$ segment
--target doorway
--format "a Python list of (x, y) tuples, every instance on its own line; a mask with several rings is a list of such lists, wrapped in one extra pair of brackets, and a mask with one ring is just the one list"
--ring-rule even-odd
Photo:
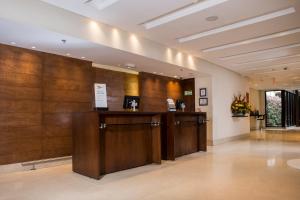
[(299, 120), (297, 116), (298, 104), (297, 106), (299, 96), (297, 91), (277, 90), (273, 90), (275, 91), (266, 91), (265, 94), (265, 100), (266, 104), (265, 108), (266, 118), (266, 127), (287, 127), (296, 126), (296, 122)]
[(265, 92), (266, 112), (266, 127), (283, 127), (282, 118), (282, 91), (267, 91)]

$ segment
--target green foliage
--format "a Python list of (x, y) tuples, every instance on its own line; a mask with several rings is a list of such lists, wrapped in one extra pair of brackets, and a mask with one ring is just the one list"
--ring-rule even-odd
[(278, 95), (272, 96), (268, 96), (267, 94), (267, 117), (268, 121), (267, 122), (269, 126), (277, 126), (281, 125), (281, 116), (282, 112), (281, 97)]
[(231, 110), (233, 114), (240, 113), (241, 113), (245, 114), (250, 112), (251, 108), (250, 104), (249, 103), (246, 98), (246, 96), (242, 97), (242, 95), (238, 95), (240, 96), (234, 96), (234, 100), (231, 105)]

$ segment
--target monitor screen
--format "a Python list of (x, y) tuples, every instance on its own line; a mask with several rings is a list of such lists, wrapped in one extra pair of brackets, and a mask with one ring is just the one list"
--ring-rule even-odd
[(123, 108), (125, 109), (129, 109), (133, 108), (131, 106), (132, 101), (135, 100), (137, 104), (136, 109), (137, 109), (139, 108), (140, 98), (139, 96), (125, 96), (124, 99)]

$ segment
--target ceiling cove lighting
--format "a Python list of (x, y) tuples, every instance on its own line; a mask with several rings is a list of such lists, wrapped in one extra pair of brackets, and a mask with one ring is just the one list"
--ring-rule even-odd
[(285, 58), (289, 58), (298, 57), (300, 56), (300, 54), (295, 54), (297, 55), (282, 56), (273, 58), (265, 59), (258, 60), (254, 61), (243, 62), (234, 64), (235, 66), (247, 64), (253, 64), (263, 62), (278, 60)]
[(270, 49), (254, 51), (246, 53), (239, 54), (230, 56), (221, 57), (218, 59), (223, 60), (228, 60), (242, 57), (247, 56), (249, 56), (257, 54), (268, 53), (270, 52), (282, 50), (291, 48), (300, 47), (300, 43), (296, 44), (290, 45), (274, 48), (270, 48)]
[(156, 28), (154, 27), (160, 26), (167, 23), (171, 22), (183, 17), (199, 12), (212, 7), (223, 3), (229, 0), (206, 0), (198, 3), (194, 3), (188, 6), (170, 13), (162, 16), (150, 21), (143, 23), (142, 25), (147, 29)]
[(88, 4), (92, 6), (97, 8), (98, 10), (102, 10), (118, 2), (120, 0), (89, 0), (85, 1), (85, 4)]
[(208, 36), (227, 31), (235, 29), (254, 24), (262, 22), (276, 18), (294, 13), (296, 12), (295, 8), (293, 7), (292, 7), (274, 12), (264, 15), (252, 18), (235, 23), (221, 27), (207, 31), (184, 37), (178, 39), (178, 42), (182, 43), (197, 39)]
[(229, 48), (230, 48), (247, 44), (249, 44), (262, 41), (276, 38), (281, 37), (282, 37), (293, 34), (298, 33), (300, 32), (300, 28), (296, 28), (298, 29), (293, 29), (286, 31), (280, 32), (273, 34), (267, 35), (260, 37), (255, 38), (247, 40), (240, 41), (235, 43), (232, 43), (224, 45), (214, 47), (201, 50), (203, 51), (201, 52), (208, 53), (206, 52), (211, 52), (219, 50), (223, 50)]

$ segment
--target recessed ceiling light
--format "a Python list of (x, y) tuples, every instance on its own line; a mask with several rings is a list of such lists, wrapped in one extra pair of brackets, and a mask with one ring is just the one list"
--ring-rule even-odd
[(267, 53), (269, 52), (282, 50), (291, 48), (300, 47), (300, 43), (298, 44), (289, 45), (275, 48), (273, 48), (262, 50), (254, 51), (246, 53), (238, 54), (229, 56), (221, 57), (218, 59), (225, 60), (226, 60), (238, 58), (242, 57), (247, 56), (258, 54)]
[(132, 68), (136, 68), (136, 65), (132, 63), (126, 63), (125, 66), (126, 67), (129, 69)]
[(72, 54), (68, 53), (65, 55), (69, 56)]
[(270, 39), (272, 39), (289, 35), (293, 34), (298, 33), (300, 32), (300, 28), (296, 28), (298, 29), (293, 29), (286, 31), (281, 32), (273, 34), (267, 35), (264, 36), (251, 39), (238, 42), (228, 44), (214, 47), (201, 50), (205, 53), (207, 52), (211, 52), (219, 50), (221, 50), (238, 46), (242, 45), (247, 44), (258, 42)]
[(87, 57), (82, 57), (80, 58), (85, 59)]
[(30, 47), (33, 49), (36, 49), (36, 47), (34, 46)]
[(206, 20), (207, 21), (211, 22), (214, 21), (218, 20), (218, 16), (209, 16), (211, 17), (207, 17)]
[(178, 78), (177, 74), (176, 76), (175, 74), (174, 78)]
[(202, 11), (209, 8), (225, 2), (229, 0), (210, 0), (208, 1), (202, 1), (198, 3), (194, 3), (189, 6), (183, 8), (170, 13), (163, 16), (147, 22), (143, 23), (143, 25), (146, 29), (150, 29), (176, 20), (183, 17)]
[(10, 42), (10, 44), (15, 45), (17, 44), (14, 42)]
[(185, 37), (180, 38), (179, 37), (178, 42), (182, 43), (197, 39), (208, 36), (223, 32), (239, 28), (250, 25), (258, 23), (265, 21), (283, 16), (290, 14), (297, 12), (296, 11), (294, 7), (291, 7), (289, 8), (271, 13), (264, 15), (260, 16), (245, 20), (235, 23), (221, 27), (207, 31), (192, 35)]
[(92, 6), (97, 8), (98, 10), (102, 10), (118, 2), (120, 0), (88, 0), (84, 2), (86, 3), (84, 4), (90, 4)]
[(157, 72), (153, 72), (153, 74), (157, 74)]

